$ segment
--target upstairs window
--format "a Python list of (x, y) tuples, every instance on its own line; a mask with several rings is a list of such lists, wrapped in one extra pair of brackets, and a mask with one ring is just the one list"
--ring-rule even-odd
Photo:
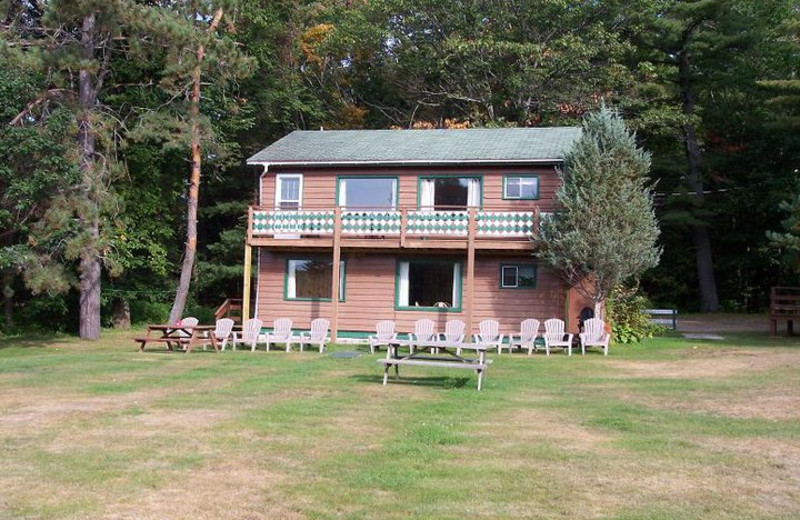
[(428, 177), (420, 179), (419, 190), (419, 204), (421, 210), (445, 210), (464, 209), (468, 207), (477, 207), (481, 205), (481, 183), (480, 178), (472, 177)]
[(539, 180), (538, 176), (517, 176), (507, 175), (503, 177), (503, 198), (514, 200), (534, 200), (539, 198)]
[(500, 270), (500, 287), (503, 289), (532, 289), (536, 287), (537, 272), (537, 268), (535, 264), (503, 264)]
[(397, 192), (397, 178), (391, 177), (340, 177), (338, 183), (338, 198), (337, 202), (340, 207), (348, 209), (392, 209), (396, 208)]
[(296, 210), (301, 207), (302, 199), (302, 183), (303, 177), (299, 174), (278, 174), (276, 177), (276, 182), (275, 203), (276, 209), (285, 210)]

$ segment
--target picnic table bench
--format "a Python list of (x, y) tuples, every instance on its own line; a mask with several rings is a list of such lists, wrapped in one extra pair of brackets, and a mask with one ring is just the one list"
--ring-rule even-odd
[[(481, 391), (484, 374), (492, 360), (486, 360), (486, 351), (494, 346), (492, 345), (480, 343), (450, 343), (443, 341), (434, 341), (422, 343), (411, 340), (393, 340), (388, 346), (386, 358), (378, 360), (379, 364), (383, 365), (384, 370), (383, 385), (387, 385), (390, 367), (395, 367), (395, 376), (399, 379), (399, 366), (424, 366), (471, 370), (476, 372), (478, 378), (477, 389)], [(399, 356), (398, 349), (402, 346), (415, 347), (416, 351), (404, 356)], [(478, 358), (463, 357), (455, 351), (469, 350), (477, 352)], [(433, 349), (446, 355), (431, 355), (425, 353)]]
[[(220, 350), (216, 338), (214, 334), (203, 334), (214, 330), (216, 326), (208, 325), (187, 326), (173, 325), (148, 325), (145, 337), (135, 337), (134, 341), (139, 343), (139, 351), (142, 352), (148, 343), (161, 343), (165, 344), (168, 350), (180, 349), (184, 350), (187, 354), (197, 345), (201, 345), (209, 342), (218, 354)], [(160, 336), (152, 335), (159, 332)]]

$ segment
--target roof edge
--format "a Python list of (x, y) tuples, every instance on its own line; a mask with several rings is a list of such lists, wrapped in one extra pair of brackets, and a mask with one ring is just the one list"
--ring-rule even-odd
[(423, 166), (428, 165), (435, 166), (442, 165), (503, 164), (555, 164), (564, 162), (564, 158), (528, 159), (477, 159), (471, 160), (467, 159), (463, 160), (412, 160), (390, 161), (385, 160), (369, 161), (274, 161), (252, 160), (252, 157), (246, 160), (246, 164), (256, 166), (256, 165), (267, 166), (301, 166), (310, 167), (345, 166)]

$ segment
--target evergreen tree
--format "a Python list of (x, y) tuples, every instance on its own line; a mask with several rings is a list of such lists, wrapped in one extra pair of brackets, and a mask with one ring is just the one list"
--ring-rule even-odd
[(629, 132), (620, 116), (602, 103), (600, 109), (587, 115), (583, 120), (581, 137), (565, 157), (564, 169), (560, 174), (562, 184), (556, 195), (561, 209), (543, 222), (540, 258), (558, 271), (566, 282), (595, 303), (595, 313), (599, 315), (602, 303), (619, 283), (635, 277), (657, 264), (661, 251), (655, 244), (660, 232), (652, 205), (652, 194), (648, 178), (650, 155), (637, 147), (633, 133)]

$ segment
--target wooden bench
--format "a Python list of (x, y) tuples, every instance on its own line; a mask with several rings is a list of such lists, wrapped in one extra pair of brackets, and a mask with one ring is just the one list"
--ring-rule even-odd
[(483, 363), (476, 361), (452, 361), (453, 358), (435, 357), (427, 357), (423, 358), (390, 358), (378, 360), (378, 363), (383, 364), (384, 370), (383, 385), (387, 385), (389, 369), (394, 365), (396, 374), (399, 378), (399, 366), (423, 366), (462, 369), (467, 369), (475, 371), (478, 377), (477, 389), (481, 391), (483, 375), (492, 360), (487, 360)]
[(648, 309), (641, 311), (645, 314), (648, 314), (651, 323), (670, 327), (673, 330), (677, 330), (677, 317), (678, 313), (676, 309)]
[(787, 336), (794, 336), (794, 320), (800, 320), (800, 287), (772, 287), (769, 318), (770, 320), (770, 337), (778, 337), (778, 321), (786, 321)]

